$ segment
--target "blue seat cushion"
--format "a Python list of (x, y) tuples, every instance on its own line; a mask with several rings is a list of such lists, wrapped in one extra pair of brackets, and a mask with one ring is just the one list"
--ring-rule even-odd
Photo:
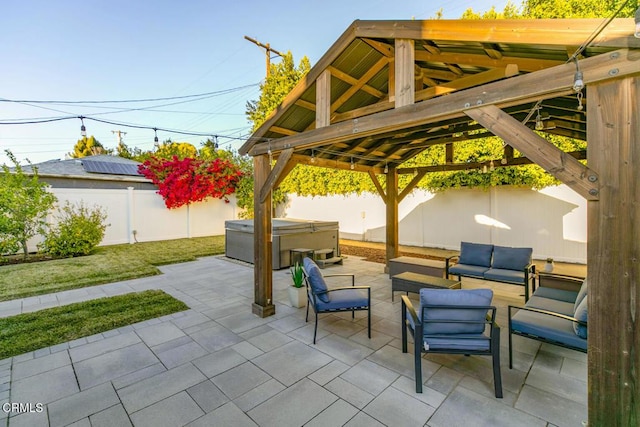
[(526, 307), (538, 308), (539, 309), (546, 310), (569, 316), (574, 318), (573, 307), (573, 303), (534, 295), (530, 297), (526, 304)]
[(577, 292), (559, 289), (541, 286), (534, 292), (533, 296), (537, 296), (545, 298), (553, 299), (562, 301), (570, 303), (574, 303), (578, 294)]
[(461, 264), (457, 264), (449, 268), (449, 274), (455, 274), (467, 277), (474, 277), (483, 278), (484, 272), (488, 270), (488, 267), (482, 266), (469, 265)]
[[(420, 299), (419, 312), (422, 317), (424, 335), (451, 334), (482, 334), (486, 328), (485, 320), (487, 312), (492, 300), (493, 291), (489, 289), (477, 289), (457, 290), (422, 288), (420, 292)], [(477, 309), (465, 308), (457, 308), (460, 306), (477, 306), (482, 308)], [(449, 308), (434, 308), (424, 307), (431, 305), (446, 306)]]
[(588, 288), (587, 283), (587, 279), (585, 278), (583, 282), (575, 300), (574, 307), (574, 312), (576, 311), (579, 305), (585, 297), (586, 297)]
[(327, 292), (328, 288), (320, 270), (316, 263), (312, 259), (305, 257), (303, 261), (305, 271), (308, 277), (309, 284), (312, 289), (312, 291), (321, 302), (328, 303), (330, 302), (330, 297)]
[(587, 351), (587, 340), (580, 337), (574, 332), (572, 321), (544, 314), (531, 312), (523, 310), (519, 310), (511, 319), (511, 329), (514, 331), (525, 333), (567, 345)]
[(484, 272), (483, 278), (487, 280), (493, 280), (502, 282), (506, 282), (515, 284), (524, 285), (524, 270), (517, 271), (504, 269), (491, 268)]
[[(582, 300), (578, 306), (577, 310), (575, 311), (574, 318), (580, 321), (587, 322), (587, 314), (588, 298), (586, 295)], [(587, 339), (587, 325), (582, 325), (576, 322), (573, 322), (573, 328), (576, 335), (584, 339)]]
[(466, 242), (461, 242), (461, 250), (459, 259), (459, 263), (463, 264), (479, 266), (490, 267), (493, 248), (493, 244), (482, 244)]
[(516, 270), (523, 271), (526, 266), (531, 263), (532, 255), (532, 248), (516, 248), (499, 246), (495, 245), (493, 249), (493, 260), (491, 266), (492, 269)]
[(366, 291), (355, 289), (343, 289), (339, 290), (335, 290), (331, 292), (331, 298), (329, 302), (320, 301), (315, 305), (319, 311), (332, 310), (342, 310), (346, 309), (368, 307), (369, 305), (368, 295)]
[(443, 336), (445, 337), (431, 335), (423, 338), (425, 351), (436, 350), (457, 350), (480, 351), (488, 351), (490, 348), (490, 338), (483, 334), (470, 334), (466, 335)]

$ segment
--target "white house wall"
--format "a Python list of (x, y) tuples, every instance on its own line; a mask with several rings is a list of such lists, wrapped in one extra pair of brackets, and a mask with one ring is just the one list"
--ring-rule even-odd
[[(417, 190), (408, 195), (399, 205), (399, 242), (403, 245), (433, 247), (458, 250), (462, 241), (466, 241), (520, 247), (533, 247), (535, 259), (551, 257), (559, 261), (586, 263), (586, 201), (566, 186), (562, 185), (539, 191), (509, 187), (495, 187), (488, 190), (457, 189), (435, 194)], [(358, 196), (299, 197), (291, 194), (283, 215), (290, 218), (298, 218), (339, 221), (341, 238), (379, 242), (385, 242), (385, 207), (378, 195), (366, 194)]]

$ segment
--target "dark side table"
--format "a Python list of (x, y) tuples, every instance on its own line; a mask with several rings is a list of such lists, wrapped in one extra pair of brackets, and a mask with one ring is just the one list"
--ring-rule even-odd
[(432, 288), (455, 289), (461, 289), (461, 282), (456, 280), (451, 280), (433, 276), (411, 272), (404, 272), (399, 274), (392, 276), (392, 303), (394, 300), (394, 291), (400, 291), (418, 293), (421, 288)]

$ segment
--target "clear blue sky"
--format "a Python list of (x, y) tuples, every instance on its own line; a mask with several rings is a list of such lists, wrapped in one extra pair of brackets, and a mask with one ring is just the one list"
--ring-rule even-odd
[[(391, 2), (380, 0), (267, 1), (249, 0), (108, 0), (3, 0), (0, 16), (0, 164), (8, 162), (3, 150), (10, 149), (22, 162), (26, 157), (34, 163), (65, 157), (80, 137), (80, 120), (76, 119), (40, 124), (10, 125), (5, 123), (81, 115), (116, 122), (218, 135), (221, 146), (237, 149), (243, 142), (221, 136), (241, 137), (248, 134), (250, 126), (244, 113), (246, 101), (259, 98), (258, 85), (265, 75), (264, 50), (244, 39), (245, 34), (282, 52), (291, 51), (297, 63), (305, 54), (314, 64), (355, 19), (430, 19), (442, 8), (445, 18), (456, 19), (469, 7), (482, 12), (495, 6), (498, 11), (504, 8), (507, 0), (412, 0)], [(137, 129), (85, 120), (88, 135), (94, 135), (106, 148), (114, 148), (117, 142), (114, 130), (126, 132), (124, 143), (147, 150), (153, 147), (153, 131)], [(229, 90), (229, 92), (193, 102), (161, 106), (171, 101), (132, 104), (62, 105), (5, 102), (1, 100), (62, 100), (66, 101), (115, 100), (172, 97)], [(199, 146), (206, 136), (188, 136), (159, 132), (159, 140), (186, 141)], [(123, 108), (152, 108), (157, 111), (117, 111)]]

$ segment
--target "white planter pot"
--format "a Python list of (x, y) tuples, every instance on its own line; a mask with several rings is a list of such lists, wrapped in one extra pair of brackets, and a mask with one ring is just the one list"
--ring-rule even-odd
[(307, 298), (306, 290), (305, 286), (298, 288), (289, 285), (288, 290), (289, 300), (292, 307), (297, 308), (305, 307)]

